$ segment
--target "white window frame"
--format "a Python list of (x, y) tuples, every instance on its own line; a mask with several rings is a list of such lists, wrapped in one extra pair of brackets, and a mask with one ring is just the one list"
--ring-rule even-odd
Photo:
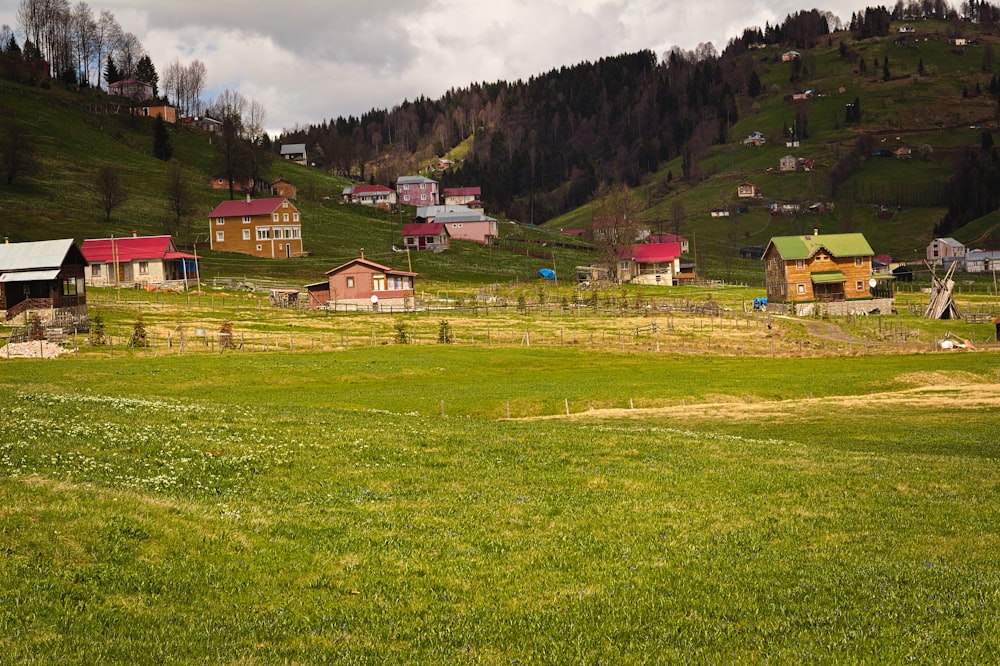
[(138, 261), (138, 273), (141, 275), (148, 275), (149, 271), (149, 261)]
[(806, 294), (806, 286), (804, 283), (800, 283), (798, 284), (797, 285), (797, 294), (802, 295)]
[(243, 216), (242, 220), (244, 224), (249, 224), (251, 221), (251, 217), (249, 216)]
[(216, 241), (219, 242), (224, 242), (225, 240), (225, 232), (220, 230), (216, 232)]
[(225, 218), (219, 217), (220, 218), (216, 218), (216, 224), (217, 226), (221, 226), (225, 224)]
[(250, 229), (243, 229), (242, 232), (242, 237), (244, 241), (250, 241), (251, 239), (251, 233)]
[(270, 240), (271, 238), (270, 227), (256, 227), (256, 240)]

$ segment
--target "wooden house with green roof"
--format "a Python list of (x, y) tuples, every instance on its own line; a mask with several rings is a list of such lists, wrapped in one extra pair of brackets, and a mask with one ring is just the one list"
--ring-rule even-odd
[(887, 295), (873, 293), (881, 282), (876, 280), (873, 286), (872, 259), (874, 252), (862, 233), (831, 234), (823, 235), (815, 231), (812, 235), (773, 237), (765, 249), (762, 259), (765, 265), (767, 295), (769, 302), (778, 303), (831, 302), (866, 300)]

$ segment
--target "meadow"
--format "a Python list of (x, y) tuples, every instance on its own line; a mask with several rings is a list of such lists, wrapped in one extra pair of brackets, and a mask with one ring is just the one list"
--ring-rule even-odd
[(750, 357), (564, 347), (378, 344), (327, 350), (180, 354), (127, 350), (0, 362), (0, 499), (0, 653), (6, 663), (497, 663), (988, 662), (1000, 647), (998, 540), (998, 373), (996, 352)]

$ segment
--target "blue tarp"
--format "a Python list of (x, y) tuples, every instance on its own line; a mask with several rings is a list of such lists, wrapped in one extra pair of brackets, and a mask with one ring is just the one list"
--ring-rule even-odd
[(539, 275), (543, 278), (550, 280), (555, 280), (556, 276), (555, 272), (552, 270), (547, 268), (539, 269)]

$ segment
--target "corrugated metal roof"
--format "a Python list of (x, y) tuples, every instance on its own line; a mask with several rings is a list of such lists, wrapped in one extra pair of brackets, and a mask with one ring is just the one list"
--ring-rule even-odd
[(33, 270), (12, 272), (5, 272), (0, 275), (0, 282), (4, 283), (51, 280), (55, 279), (60, 271), (60, 269)]
[(209, 215), (210, 218), (224, 217), (235, 217), (265, 215), (269, 215), (276, 211), (281, 204), (286, 201), (284, 198), (266, 198), (252, 200), (248, 202), (244, 199), (222, 201)]
[(438, 235), (443, 231), (447, 232), (445, 225), (442, 223), (411, 223), (404, 226), (402, 230), (402, 236), (423, 236)]
[(833, 234), (775, 237), (770, 240), (769, 247), (773, 245), (784, 260), (794, 260), (810, 258), (821, 249), (825, 249), (832, 255), (838, 257), (873, 256), (874, 252), (862, 233), (849, 233), (847, 234)]
[(75, 243), (72, 239), (53, 240), (17, 243), (7, 243), (0, 245), (0, 272), (22, 271), (26, 270), (59, 268)]
[(137, 260), (166, 258), (166, 254), (172, 251), (172, 244), (170, 235), (161, 236), (109, 238), (101, 239), (88, 239), (84, 241), (80, 249), (89, 262), (99, 262), (106, 263), (115, 261), (126, 262)]

